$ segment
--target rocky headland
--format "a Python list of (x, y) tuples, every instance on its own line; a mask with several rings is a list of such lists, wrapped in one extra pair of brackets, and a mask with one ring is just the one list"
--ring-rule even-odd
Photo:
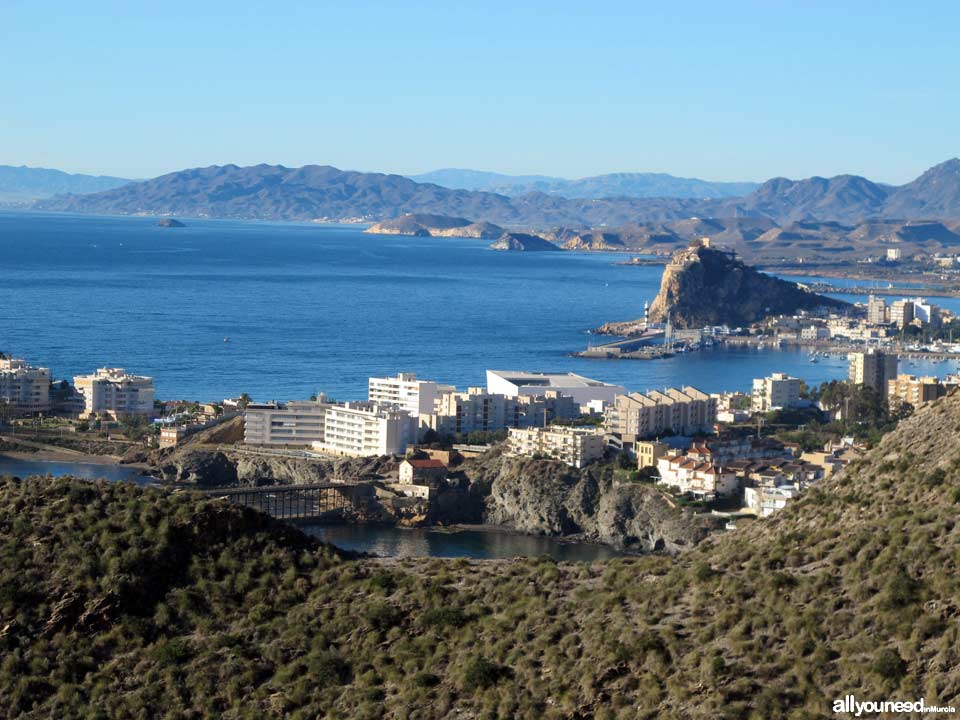
[(163, 218), (157, 222), (157, 226), (167, 228), (182, 228), (187, 226), (182, 222), (172, 218)]
[(489, 247), (494, 250), (527, 252), (532, 251), (560, 251), (561, 248), (549, 241), (539, 236), (525, 233), (508, 232), (503, 234), (493, 243)]
[[(763, 273), (743, 263), (732, 252), (711, 247), (708, 241), (694, 241), (688, 247), (675, 252), (664, 270), (659, 291), (649, 309), (649, 322), (662, 323), (669, 319), (676, 328), (697, 328), (714, 325), (745, 326), (769, 316), (822, 309), (840, 310), (849, 307), (848, 303), (811, 292), (796, 284)], [(640, 328), (642, 320), (607, 323), (595, 331), (599, 333), (632, 335)]]
[(414, 236), (421, 237), (459, 237), (483, 239), (492, 239), (500, 237), (505, 231), (500, 226), (487, 222), (473, 222), (468, 219), (429, 214), (406, 214), (399, 217), (375, 223), (365, 230), (366, 233), (376, 234)]

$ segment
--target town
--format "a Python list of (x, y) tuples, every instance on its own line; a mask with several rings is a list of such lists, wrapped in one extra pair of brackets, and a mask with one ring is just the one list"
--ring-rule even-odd
[[(101, 368), (68, 381), (52, 381), (50, 370), (12, 357), (0, 357), (0, 442), (14, 443), (41, 440), (54, 446), (84, 438), (117, 440), (146, 447), (174, 448), (196, 433), (242, 415), (243, 436), (236, 450), (247, 454), (307, 459), (394, 457), (385, 485), (396, 497), (413, 499), (413, 509), (425, 512), (436, 493), (455, 480), (450, 475), (458, 460), (498, 449), (508, 457), (561, 463), (577, 470), (606, 461), (627, 472), (626, 481), (653, 484), (676, 504), (736, 516), (769, 516), (813, 484), (862, 455), (874, 433), (960, 385), (960, 377), (918, 377), (898, 373), (898, 355), (875, 346), (849, 353), (848, 380), (810, 389), (802, 379), (779, 372), (753, 380), (751, 388), (710, 394), (689, 386), (638, 391), (569, 373), (486, 370), (486, 385), (461, 389), (407, 372), (369, 379), (366, 399), (335, 402), (320, 392), (306, 400), (255, 402), (245, 395), (215, 403), (156, 400), (153, 379), (118, 368)], [(871, 297), (871, 314), (880, 320), (880, 303)], [(899, 322), (901, 309), (915, 304), (898, 304), (894, 322)]]

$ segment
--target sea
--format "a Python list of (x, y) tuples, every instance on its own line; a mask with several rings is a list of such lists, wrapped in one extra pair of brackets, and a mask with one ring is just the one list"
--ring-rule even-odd
[[(749, 390), (753, 379), (781, 370), (813, 383), (846, 377), (846, 358), (837, 356), (811, 362), (807, 352), (771, 349), (709, 350), (658, 360), (601, 360), (569, 357), (569, 353), (606, 340), (588, 332), (607, 321), (637, 319), (658, 291), (662, 267), (617, 265), (623, 255), (573, 252), (493, 252), (485, 240), (372, 235), (355, 226), (185, 219), (186, 228), (159, 228), (156, 218), (0, 212), (0, 350), (50, 368), (55, 378), (70, 378), (107, 365), (154, 377), (158, 398), (214, 401), (247, 393), (257, 401), (301, 399), (319, 392), (340, 400), (365, 398), (367, 378), (406, 372), (464, 388), (485, 384), (485, 369), (570, 371), (637, 390), (692, 385), (708, 392)], [(546, 554), (560, 560), (596, 560), (617, 553), (602, 546), (473, 529), (457, 531), (343, 527), (310, 528), (319, 537), (342, 547), (383, 555), (493, 558)], [(0, 474), (63, 474), (147, 482), (127, 468), (0, 458)], [(941, 374), (956, 370), (956, 363), (906, 362), (905, 372)], [(936, 303), (960, 313), (960, 299), (938, 297)], [(837, 295), (853, 302), (863, 297)]]
[[(838, 356), (811, 363), (807, 352), (770, 349), (712, 350), (657, 360), (576, 359), (568, 354), (607, 339), (589, 335), (589, 330), (609, 321), (639, 318), (660, 287), (661, 267), (617, 265), (624, 255), (577, 252), (497, 252), (485, 240), (373, 235), (356, 226), (187, 219), (185, 228), (159, 228), (156, 218), (2, 212), (0, 218), (0, 350), (50, 368), (55, 378), (70, 378), (107, 365), (154, 377), (158, 398), (214, 401), (247, 393), (257, 401), (301, 399), (321, 391), (338, 400), (365, 398), (367, 378), (405, 372), (465, 388), (485, 384), (485, 369), (571, 371), (639, 391), (688, 384), (709, 392), (749, 389), (753, 378), (786, 371), (812, 384), (846, 376), (846, 359)], [(955, 363), (905, 362), (905, 371), (940, 374), (957, 369)], [(960, 298), (938, 298), (934, 302), (960, 313)]]

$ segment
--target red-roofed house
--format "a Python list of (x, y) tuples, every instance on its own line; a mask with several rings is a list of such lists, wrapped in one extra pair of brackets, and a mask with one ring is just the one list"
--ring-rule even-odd
[(426, 485), (434, 487), (444, 480), (447, 473), (447, 469), (444, 463), (436, 459), (406, 459), (399, 465), (399, 481), (403, 484)]

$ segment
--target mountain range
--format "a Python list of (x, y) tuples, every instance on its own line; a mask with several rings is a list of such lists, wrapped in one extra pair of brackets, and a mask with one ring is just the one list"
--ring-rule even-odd
[(416, 182), (436, 184), (448, 188), (492, 192), (512, 197), (537, 192), (569, 198), (596, 199), (617, 197), (658, 198), (666, 197), (707, 199), (743, 196), (757, 189), (760, 183), (746, 182), (717, 182), (675, 176), (663, 173), (616, 173), (587, 177), (575, 180), (539, 175), (513, 175), (465, 169), (442, 169), (408, 177)]
[(897, 187), (880, 184), (858, 176), (816, 177), (800, 180), (773, 178), (743, 197), (704, 200), (692, 198), (568, 198), (536, 191), (516, 196), (473, 190), (452, 189), (431, 183), (420, 183), (399, 175), (345, 171), (328, 166), (287, 167), (266, 165), (243, 167), (228, 165), (185, 170), (91, 194), (66, 194), (36, 202), (36, 209), (107, 214), (140, 214), (306, 221), (379, 221), (410, 213), (423, 213), (471, 219), (475, 222), (489, 222), (512, 228), (589, 228), (683, 221), (699, 218), (754, 218), (780, 225), (802, 222), (838, 222), (853, 225), (872, 219), (960, 219), (960, 160), (954, 158), (932, 168), (908, 184)]
[(111, 189), (133, 182), (128, 179), (106, 176), (98, 176), (82, 174), (72, 174), (53, 169), (0, 165), (0, 202), (11, 203), (24, 203), (64, 193), (93, 193)]

